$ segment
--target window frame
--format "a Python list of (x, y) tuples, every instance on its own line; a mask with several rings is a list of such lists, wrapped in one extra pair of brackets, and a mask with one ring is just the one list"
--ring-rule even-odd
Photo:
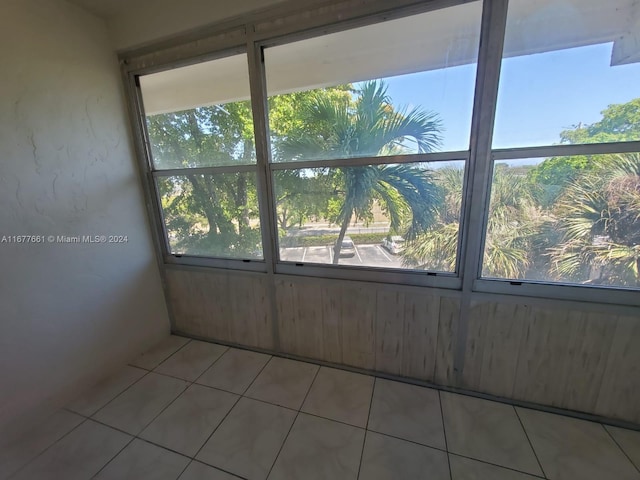
[[(181, 265), (280, 274), (420, 286), (462, 291), (463, 310), (474, 294), (505, 295), (541, 301), (546, 299), (640, 306), (640, 292), (636, 289), (603, 286), (481, 278), (493, 166), (499, 160), (559, 155), (640, 152), (640, 141), (493, 149), (492, 143), (508, 6), (508, 0), (480, 0), (482, 9), (469, 150), (418, 155), (428, 161), (465, 160), (465, 165), (456, 268), (455, 273), (402, 270), (297, 263), (279, 260), (279, 242), (273, 190), (273, 172), (282, 169), (297, 169), (305, 166), (345, 166), (345, 159), (280, 163), (271, 162), (265, 69), (263, 49), (305, 39), (464, 4), (472, 0), (407, 0), (394, 7), (375, 5), (355, 5), (347, 1), (338, 2), (340, 7), (323, 13), (320, 19), (307, 14), (311, 7), (301, 7), (291, 14), (284, 8), (276, 11), (287, 18), (281, 25), (274, 12), (265, 11), (235, 22), (227, 22), (174, 41), (165, 41), (157, 46), (120, 54), (123, 77), (130, 112), (133, 135), (159, 266)], [(171, 254), (154, 172), (144, 110), (138, 77), (144, 75), (237, 54), (246, 54), (249, 72), (250, 94), (255, 136), (257, 184), (263, 252), (263, 260), (247, 260)], [(385, 157), (358, 157), (348, 159), (349, 164), (396, 163)], [(301, 23), (292, 25), (291, 18), (302, 18)], [(407, 154), (403, 162), (417, 161)], [(216, 170), (225, 167), (202, 167)]]
[[(444, 272), (364, 266), (337, 265), (286, 261), (280, 260), (279, 237), (276, 227), (273, 244), (274, 273), (281, 274), (398, 284), (460, 290), (463, 282), (462, 275), (466, 252), (464, 248), (466, 232), (464, 227), (467, 213), (468, 197), (473, 138), (473, 112), (472, 115), (468, 150), (449, 151), (401, 155), (349, 157), (329, 159), (282, 162), (273, 162), (271, 156), (271, 139), (267, 108), (266, 123), (266, 135), (268, 151), (265, 156), (268, 160), (266, 167), (270, 182), (269, 187), (271, 221), (277, 226), (273, 187), (273, 172), (281, 170), (291, 170), (318, 167), (345, 167), (422, 162), (464, 161), (464, 174), (456, 256), (456, 268), (454, 272)], [(483, 12), (485, 8), (485, 0), (449, 0), (447, 1), (431, 1), (407, 7), (398, 7), (382, 14), (378, 13), (370, 14), (354, 20), (345, 20), (318, 27), (303, 29), (288, 34), (266, 38), (255, 43), (260, 53), (261, 65), (261, 75), (265, 105), (268, 98), (266, 91), (266, 70), (264, 49), (285, 45), (308, 39), (368, 26), (448, 8), (477, 2)], [(480, 34), (476, 54), (477, 66), (473, 88), (472, 113), (476, 108), (478, 93), (478, 73), (482, 44), (481, 40), (483, 24), (482, 15), (479, 20)]]
[[(430, 286), (445, 288), (459, 288), (460, 282), (462, 218), (464, 207), (464, 185), (462, 186), (463, 205), (460, 213), (461, 219), (459, 224), (457, 248), (456, 268), (455, 272), (447, 272), (367, 266), (357, 266), (341, 264), (336, 265), (317, 263), (309, 263), (281, 260), (280, 255), (279, 234), (275, 237), (277, 259), (275, 269), (276, 273), (295, 275), (300, 274), (304, 275), (378, 282), (385, 283), (401, 283), (409, 285)], [(414, 163), (434, 163), (454, 161), (463, 161), (465, 166), (465, 177), (469, 161), (469, 151), (456, 151), (454, 152), (441, 152), (395, 156), (360, 157), (288, 162), (274, 162), (269, 165), (269, 173), (273, 183), (273, 174), (278, 171), (328, 167), (332, 168)], [(277, 218), (274, 221), (277, 226)]]
[(138, 121), (136, 126), (143, 138), (144, 150), (144, 156), (148, 189), (154, 200), (152, 209), (155, 219), (154, 223), (155, 229), (160, 237), (158, 242), (164, 264), (199, 266), (259, 272), (266, 272), (266, 257), (264, 252), (265, 232), (262, 226), (262, 206), (259, 200), (260, 220), (260, 226), (263, 250), (263, 259), (189, 255), (172, 253), (164, 211), (161, 200), (161, 195), (157, 185), (157, 179), (161, 177), (181, 176), (187, 174), (206, 174), (214, 176), (218, 174), (248, 172), (255, 173), (258, 182), (258, 163), (231, 165), (207, 166), (161, 169), (156, 168), (153, 161), (151, 142), (148, 130), (142, 90), (140, 80), (142, 76), (220, 59), (236, 55), (244, 55), (248, 62), (248, 56), (246, 47), (236, 47), (217, 51), (209, 55), (200, 56), (150, 68), (137, 70), (132, 76), (134, 91), (134, 106), (136, 110)]
[[(499, 0), (491, 4), (496, 9), (495, 18), (491, 23), (494, 31), (499, 37), (490, 48), (493, 75), (484, 93), (492, 100), (491, 108), (484, 114), (489, 116), (490, 127), (481, 132), (479, 141), (486, 154), (475, 159), (484, 169), (484, 175), (479, 179), (482, 184), (482, 201), (477, 201), (476, 205), (481, 205), (481, 219), (470, 234), (472, 246), (467, 248), (467, 254), (474, 245), (477, 253), (472, 269), (474, 276), (466, 279), (470, 284), (470, 291), (480, 293), (549, 299), (635, 306), (640, 306), (640, 289), (598, 285), (583, 285), (566, 282), (547, 282), (534, 280), (486, 278), (482, 276), (485, 246), (488, 230), (489, 208), (494, 168), (496, 161), (558, 156), (610, 154), (640, 152), (640, 141), (629, 141), (602, 143), (566, 144), (504, 148), (493, 148), (493, 129), (495, 125), (497, 101), (503, 54), (504, 41), (506, 33), (509, 0)], [(481, 197), (474, 192), (476, 200)]]

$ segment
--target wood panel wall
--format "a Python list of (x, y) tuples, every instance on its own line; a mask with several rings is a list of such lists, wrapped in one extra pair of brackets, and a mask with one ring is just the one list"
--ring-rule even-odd
[(459, 292), (361, 282), (277, 275), (271, 286), (265, 274), (215, 270), (191, 270), (167, 269), (169, 301), (176, 332), (280, 352), (509, 398), (593, 414), (640, 424), (640, 317), (591, 311), (588, 305), (566, 308), (535, 305), (510, 301), (474, 301), (471, 308), (464, 350), (464, 366), (460, 372), (454, 372), (454, 357), (459, 339), (460, 303)]
[(168, 306), (174, 321), (173, 330), (199, 337), (272, 350), (275, 346), (273, 331), (273, 316), (271, 312), (271, 301), (268, 294), (267, 276), (263, 274), (240, 273), (222, 270), (201, 271), (191, 270), (167, 269), (166, 274), (168, 297)]
[(368, 283), (305, 278), (279, 277), (276, 281), (276, 301), (281, 351), (307, 357), (431, 382), (435, 382), (438, 361), (442, 362), (440, 369), (449, 369), (452, 362), (451, 342), (446, 324), (440, 332), (441, 323), (458, 314), (459, 304), (457, 298), (433, 294), (421, 289)]
[(640, 424), (640, 317), (572, 309), (551, 308), (512, 303), (484, 302), (473, 305), (466, 345), (464, 369), (458, 386), (499, 396), (609, 417)]

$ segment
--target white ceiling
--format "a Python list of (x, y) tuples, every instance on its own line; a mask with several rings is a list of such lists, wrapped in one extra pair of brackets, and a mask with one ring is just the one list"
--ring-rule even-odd
[(87, 10), (95, 15), (106, 19), (112, 17), (117, 16), (123, 13), (134, 4), (140, 0), (67, 0), (68, 2), (79, 6)]

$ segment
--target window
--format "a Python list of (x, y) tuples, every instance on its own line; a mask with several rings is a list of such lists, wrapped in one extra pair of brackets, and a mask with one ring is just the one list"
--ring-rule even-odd
[(482, 276), (486, 278), (631, 288), (640, 288), (640, 154), (633, 152), (640, 147), (629, 142), (640, 141), (640, 57), (637, 49), (638, 27), (633, 24), (635, 3), (631, 1), (532, 2), (523, 0), (510, 0), (508, 13), (493, 141), (494, 159), (490, 201), (487, 217)]
[[(541, 0), (461, 1), (441, 9), (439, 2), (397, 7), (366, 6), (367, 2), (336, 4), (326, 18), (345, 18), (325, 25), (305, 12), (275, 21), (259, 19), (235, 29), (216, 32), (177, 47), (131, 57), (135, 65), (127, 64), (135, 110), (144, 109), (138, 125), (147, 138), (139, 148), (145, 160), (157, 221), (163, 229), (165, 262), (462, 289), (466, 294), (476, 291), (639, 305), (640, 277), (640, 13), (637, 0)], [(207, 51), (211, 45), (223, 44), (226, 52)]]
[(189, 66), (142, 76), (140, 81), (146, 116), (146, 124), (151, 152), (152, 168), (163, 217), (168, 253), (175, 255), (245, 259), (259, 259), (263, 258), (256, 178), (256, 157), (246, 55), (235, 55)]
[[(318, 264), (449, 273), (456, 273), (465, 164), (468, 158), (481, 10), (479, 1), (264, 49), (271, 141), (271, 171), (278, 232), (280, 261), (301, 264)], [(388, 237), (403, 237), (402, 249), (384, 240)]]
[[(412, 163), (276, 170), (273, 175), (280, 237), (280, 259), (286, 262), (362, 266), (380, 268), (424, 270), (435, 272), (455, 272), (464, 174), (464, 161), (456, 162)], [(350, 201), (348, 197), (350, 188), (358, 188), (358, 197)], [(345, 238), (352, 242), (346, 250)], [(342, 227), (344, 235), (340, 241)]]

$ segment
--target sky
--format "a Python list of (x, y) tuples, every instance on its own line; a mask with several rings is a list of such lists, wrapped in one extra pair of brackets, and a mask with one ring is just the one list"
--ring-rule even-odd
[[(589, 125), (602, 119), (600, 112), (611, 104), (624, 103), (640, 96), (640, 63), (610, 67), (612, 43), (594, 45), (503, 59), (499, 91), (493, 145), (494, 149), (558, 144), (560, 132), (580, 123)], [(434, 71), (387, 78), (388, 90), (394, 105), (419, 106), (438, 113), (445, 127), (442, 150), (468, 150), (476, 65), (463, 65)]]

